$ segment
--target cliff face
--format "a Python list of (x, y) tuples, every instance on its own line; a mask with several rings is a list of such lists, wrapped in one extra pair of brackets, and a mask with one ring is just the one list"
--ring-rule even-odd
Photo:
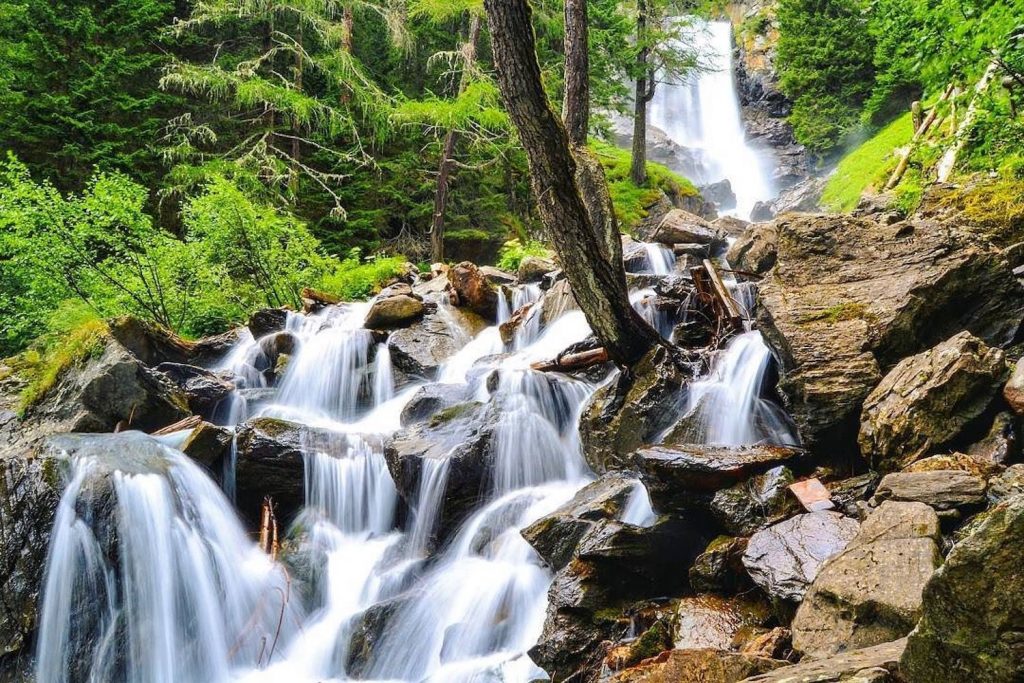
[(775, 64), (779, 29), (776, 17), (777, 0), (746, 0), (726, 5), (726, 14), (733, 24), (735, 35), (735, 65), (737, 89), (744, 116), (744, 121), (749, 137), (754, 143), (772, 147), (779, 161), (774, 176), (783, 190), (806, 179), (810, 173), (810, 163), (806, 150), (796, 142), (792, 128), (786, 120), (791, 110), (791, 103), (780, 89)]

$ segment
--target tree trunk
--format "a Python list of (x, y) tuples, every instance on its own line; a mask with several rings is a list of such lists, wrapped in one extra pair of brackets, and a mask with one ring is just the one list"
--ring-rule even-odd
[(655, 331), (641, 319), (629, 303), (622, 260), (611, 262), (603, 253), (606, 249), (590, 221), (575, 180), (576, 168), (565, 129), (551, 108), (542, 85), (528, 0), (485, 0), (499, 87), (506, 109), (517, 129), (528, 158), (532, 184), (541, 217), (580, 307), (594, 332), (615, 363), (633, 365), (660, 339)]
[[(444, 246), (443, 242), (445, 213), (452, 173), (454, 169), (454, 151), (459, 135), (457, 131), (451, 129), (446, 135), (439, 164), (437, 185), (435, 193), (434, 208), (430, 230), (431, 242), (431, 258), (433, 263), (442, 263), (444, 259)], [(461, 95), (468, 85), (468, 73), (475, 59), (481, 24), (481, 20), (479, 14), (472, 14), (467, 41), (463, 47), (463, 71), (458, 91)]]
[(648, 67), (649, 49), (646, 45), (648, 16), (647, 0), (638, 0), (637, 15), (637, 31), (636, 35), (638, 46), (634, 103), (634, 119), (630, 178), (636, 186), (646, 185), (647, 180), (646, 157), (647, 115), (647, 104), (653, 96), (653, 77), (649, 79)]
[(563, 116), (570, 144), (577, 147), (586, 145), (589, 126), (589, 72), (587, 0), (565, 0), (564, 14), (565, 20), (564, 50), (565, 54), (565, 88), (563, 104)]
[[(289, 189), (293, 202), (297, 203), (298, 199), (301, 156), (301, 131), (297, 117), (293, 117), (292, 121), (290, 157), (292, 161), (289, 180)], [(301, 50), (303, 39), (302, 27), (300, 23), (296, 33), (296, 40), (300, 48), (295, 57), (294, 76), (295, 90), (300, 93), (303, 91), (303, 54)]]
[(346, 53), (351, 54), (353, 50), (353, 41), (354, 19), (353, 10), (351, 4), (346, 4), (342, 10), (342, 25), (343, 29), (342, 44), (342, 48)]

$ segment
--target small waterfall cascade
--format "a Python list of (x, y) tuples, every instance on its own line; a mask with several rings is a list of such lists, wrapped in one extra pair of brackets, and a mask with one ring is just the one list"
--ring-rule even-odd
[(645, 254), (646, 267), (643, 272), (658, 275), (667, 275), (671, 274), (675, 266), (676, 258), (672, 249), (667, 246), (656, 243), (641, 243)]
[(726, 446), (740, 446), (761, 443), (784, 445), (797, 445), (798, 441), (791, 421), (782, 408), (764, 396), (765, 379), (772, 361), (771, 353), (760, 332), (750, 331), (735, 337), (718, 356), (709, 375), (690, 385), (685, 419), (695, 426), (691, 441)]
[(83, 680), (168, 683), (179, 681), (229, 681), (238, 664), (271, 660), (278, 645), (291, 637), (301, 619), (284, 573), (250, 542), (230, 504), (204, 472), (183, 454), (137, 432), (114, 435), (66, 437), (65, 442), (74, 452), (70, 481), (60, 502), (50, 547), (39, 627), (36, 678), (43, 683)]
[(689, 42), (708, 60), (708, 70), (693, 76), (680, 83), (660, 83), (649, 108), (651, 124), (661, 129), (676, 143), (693, 151), (698, 158), (701, 177), (692, 179), (702, 185), (729, 180), (736, 197), (735, 215), (747, 219), (756, 202), (773, 199), (778, 192), (771, 178), (772, 161), (767, 154), (750, 146), (746, 141), (732, 63), (732, 25), (725, 21), (706, 22), (690, 18), (693, 35)]

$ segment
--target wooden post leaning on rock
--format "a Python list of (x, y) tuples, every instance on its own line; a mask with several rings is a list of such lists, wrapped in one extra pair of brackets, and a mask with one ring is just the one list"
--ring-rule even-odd
[(275, 560), (279, 549), (278, 528), (273, 502), (270, 496), (265, 496), (262, 502), (261, 510), (259, 544), (260, 548)]
[(740, 333), (744, 332), (743, 317), (738, 306), (726, 287), (713, 263), (709, 259), (704, 259), (701, 265), (693, 268), (691, 272), (698, 295), (704, 300), (709, 302), (719, 321), (726, 323), (732, 332)]
[(929, 129), (935, 121), (942, 103), (946, 102), (951, 96), (955, 87), (951, 82), (947, 87), (943, 94), (919, 127), (917, 127), (910, 143), (900, 157), (898, 164), (884, 187), (885, 191), (892, 190), (900, 181), (908, 168), (910, 156), (917, 144), (927, 133)]

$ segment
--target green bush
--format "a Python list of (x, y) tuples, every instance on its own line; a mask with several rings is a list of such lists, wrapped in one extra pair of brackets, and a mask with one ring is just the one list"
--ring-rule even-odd
[(515, 273), (518, 269), (522, 260), (527, 256), (532, 256), (544, 258), (551, 258), (552, 254), (542, 243), (534, 241), (523, 242), (518, 239), (513, 239), (505, 243), (500, 249), (496, 266), (506, 272)]
[(354, 248), (346, 258), (336, 265), (320, 282), (319, 288), (344, 300), (356, 300), (365, 298), (380, 290), (382, 286), (402, 272), (406, 262), (404, 258), (399, 256), (373, 255), (364, 260), (360, 258), (360, 251)]

